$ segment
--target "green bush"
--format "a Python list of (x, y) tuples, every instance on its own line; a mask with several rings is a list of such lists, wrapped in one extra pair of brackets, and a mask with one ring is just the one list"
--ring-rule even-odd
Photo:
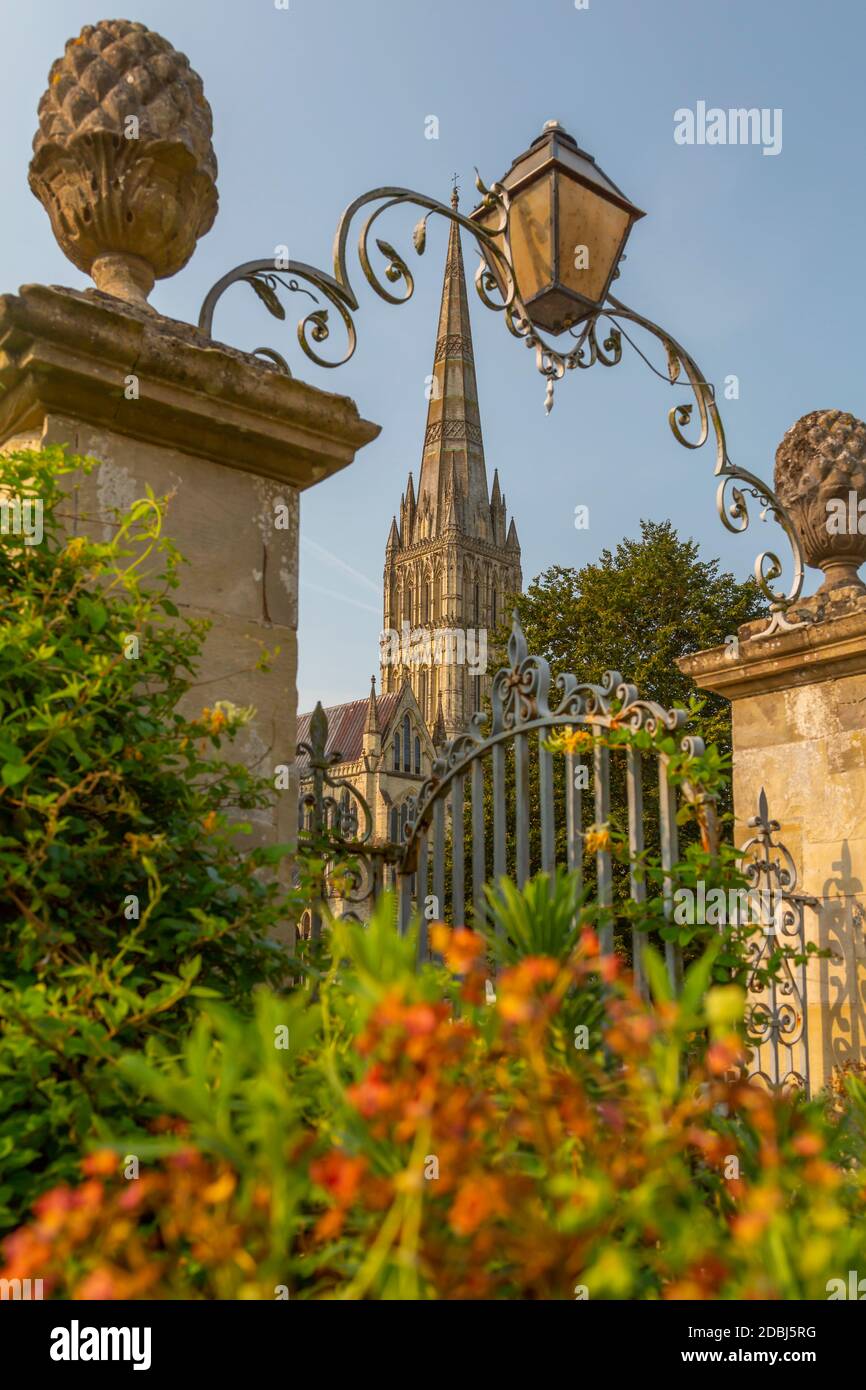
[(180, 559), (162, 532), (164, 504), (149, 495), (119, 518), (111, 541), (64, 537), (58, 516), (77, 468), (89, 473), (98, 463), (53, 449), (9, 454), (0, 461), (3, 496), (41, 502), (44, 535), (37, 544), (10, 530), (0, 538), (0, 1144), (0, 1227), (14, 1223), (35, 1195), (73, 1172), (83, 1145), (132, 1103), (116, 1063), (122, 1051), (176, 1039), (187, 1025), (195, 1000), (218, 997), (246, 1009), (255, 984), (282, 979), (286, 960), (268, 935), (288, 910), (271, 872), (283, 849), (239, 853), (243, 811), (266, 805), (272, 788), (219, 756), (220, 743), (238, 729), (248, 714), (220, 702), (193, 718), (181, 712), (179, 702), (191, 690), (207, 623), (183, 620), (171, 598)]

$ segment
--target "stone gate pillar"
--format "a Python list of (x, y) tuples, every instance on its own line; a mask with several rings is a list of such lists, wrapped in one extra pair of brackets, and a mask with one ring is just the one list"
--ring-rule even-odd
[[(54, 65), (40, 107), (30, 179), (64, 251), (98, 286), (82, 292), (36, 285), (0, 298), (0, 447), (63, 444), (100, 460), (99, 470), (75, 483), (66, 520), (70, 531), (105, 536), (115, 527), (115, 514), (151, 489), (170, 498), (165, 529), (186, 559), (174, 597), (184, 614), (212, 621), (191, 701), (195, 710), (224, 698), (257, 711), (239, 737), (234, 754), (262, 775), (272, 776), (275, 764), (294, 764), (296, 719), (298, 524), (299, 493), (353, 462), (356, 451), (379, 433), (348, 398), (317, 390), (256, 357), (213, 341), (190, 325), (159, 316), (146, 301), (152, 284), (182, 268), (213, 221), (217, 203), (211, 113), (198, 76), (166, 40), (139, 24), (119, 19), (85, 27)], [(289, 786), (257, 820), (259, 841), (292, 843), (296, 831), (297, 789)], [(267, 673), (255, 667), (264, 649), (277, 652)]]
[(866, 534), (860, 534), (858, 519), (866, 501), (866, 424), (836, 410), (809, 414), (788, 431), (777, 452), (775, 489), (794, 519), (808, 563), (824, 571), (825, 580), (815, 597), (799, 602), (791, 619), (803, 625), (762, 639), (766, 619), (743, 626), (734, 642), (684, 658), (679, 664), (698, 686), (727, 697), (732, 705), (734, 804), (738, 845), (749, 836), (748, 820), (755, 815), (762, 787), (766, 792), (770, 816), (781, 823), (777, 838), (788, 847), (799, 874), (798, 890), (817, 899), (817, 910), (805, 910), (806, 938), (833, 952), (832, 958), (810, 962), (807, 972), (809, 1062), (813, 1092), (828, 1082), (835, 1068), (866, 1060), (866, 747), (866, 589), (856, 571), (866, 555)]

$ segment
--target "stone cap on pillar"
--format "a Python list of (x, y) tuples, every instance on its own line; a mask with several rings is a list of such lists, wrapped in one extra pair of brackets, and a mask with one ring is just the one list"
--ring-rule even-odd
[[(0, 296), (0, 441), (39, 430), (49, 415), (71, 418), (141, 440), (177, 449), (304, 490), (352, 463), (358, 449), (377, 437), (382, 427), (362, 418), (351, 398), (326, 392), (279, 372), (258, 357), (210, 340), (195, 328), (95, 290), (81, 291), (30, 284), (14, 295)], [(128, 392), (129, 378), (135, 377), (135, 399)]]
[(740, 626), (735, 641), (679, 658), (676, 665), (700, 687), (733, 700), (756, 694), (826, 681), (841, 676), (866, 672), (866, 595), (854, 586), (823, 592), (796, 604), (796, 615), (811, 619), (802, 626), (764, 638), (765, 618)]

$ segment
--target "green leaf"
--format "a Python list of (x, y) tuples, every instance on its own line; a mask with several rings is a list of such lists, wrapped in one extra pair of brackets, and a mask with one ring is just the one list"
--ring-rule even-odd
[(6, 786), (14, 786), (20, 783), (29, 775), (31, 768), (29, 764), (25, 763), (4, 763), (0, 772), (0, 778)]

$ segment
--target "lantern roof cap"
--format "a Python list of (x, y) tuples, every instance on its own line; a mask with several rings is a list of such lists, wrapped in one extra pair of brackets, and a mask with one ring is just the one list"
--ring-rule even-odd
[(546, 121), (541, 132), (532, 142), (528, 149), (516, 158), (501, 182), (512, 195), (526, 182), (553, 166), (558, 167), (585, 185), (594, 189), (607, 199), (630, 211), (635, 221), (645, 215), (600, 168), (591, 154), (581, 148), (571, 134), (555, 119)]

